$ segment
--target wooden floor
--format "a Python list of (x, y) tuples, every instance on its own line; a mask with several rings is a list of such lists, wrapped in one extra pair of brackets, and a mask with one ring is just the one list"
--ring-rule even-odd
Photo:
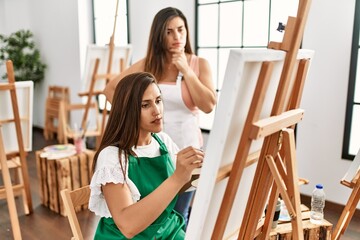
[[(33, 152), (29, 153), (28, 158), (27, 157), (28, 163), (34, 212), (31, 215), (25, 216), (19, 200), (17, 198), (19, 219), (21, 227), (22, 238), (26, 240), (39, 240), (44, 239), (59, 240), (68, 239), (72, 236), (69, 224), (67, 218), (53, 212), (41, 204), (39, 192), (39, 183), (37, 178), (36, 161), (34, 152), (41, 149), (46, 146), (56, 144), (56, 141), (45, 141), (41, 130), (35, 128), (33, 134)], [(0, 240), (4, 240), (13, 239), (6, 201), (1, 199), (0, 204)], [(86, 239), (92, 239), (93, 234), (97, 226), (98, 218), (88, 211), (84, 211), (78, 214), (78, 217)], [(354, 216), (347, 230), (341, 239), (344, 240), (360, 240), (360, 214), (357, 212), (356, 216)], [(327, 203), (325, 210), (325, 218), (331, 223), (336, 224), (343, 207), (332, 203)], [(305, 196), (302, 196), (302, 203), (309, 206), (309, 197)]]

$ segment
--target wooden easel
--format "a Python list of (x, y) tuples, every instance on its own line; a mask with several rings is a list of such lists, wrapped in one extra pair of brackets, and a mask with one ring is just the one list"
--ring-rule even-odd
[(352, 189), (352, 191), (347, 203), (346, 204), (340, 217), (334, 230), (333, 229), (332, 240), (336, 240), (340, 239), (341, 235), (343, 235), (349, 224), (355, 212), (357, 206), (360, 200), (360, 150), (359, 150), (349, 169), (349, 170), (345, 176), (350, 173), (353, 177), (351, 181), (347, 180), (344, 176), (340, 183)]
[(9, 169), (8, 167), (6, 154), (4, 150), (5, 148), (2, 136), (2, 127), (0, 123), (0, 168), (2, 173), (6, 198), (9, 210), (10, 219), (13, 233), (14, 239), (21, 239), (21, 233), (20, 228), (17, 211), (15, 201), (13, 188), (10, 175)]
[[(6, 64), (8, 79), (9, 84), (0, 85), (0, 90), (9, 90), (12, 104), (13, 114), (13, 118), (11, 119), (1, 120), (2, 124), (9, 123), (14, 123), (16, 131), (16, 135), (18, 146), (18, 151), (10, 152), (6, 153), (6, 159), (8, 159), (8, 167), (11, 168), (18, 169), (20, 174), (19, 175), (19, 184), (13, 186), (14, 191), (15, 195), (22, 195), (23, 199), (25, 214), (29, 214), (33, 212), (32, 201), (29, 180), (27, 163), (26, 158), (26, 154), (22, 134), (21, 123), (17, 99), (15, 84), (15, 79), (12, 61), (8, 60)], [(0, 197), (3, 197), (5, 190), (0, 188)]]
[(99, 65), (100, 60), (96, 59), (91, 81), (91, 86), (90, 84), (89, 92), (83, 94), (80, 96), (87, 96), (87, 102), (84, 104), (81, 103), (77, 104), (71, 104), (64, 101), (61, 101), (59, 105), (60, 110), (60, 115), (59, 117), (61, 129), (62, 129), (63, 143), (67, 144), (69, 139), (75, 139), (77, 133), (79, 135), (79, 129), (71, 129), (68, 122), (69, 118), (68, 115), (70, 111), (79, 110), (83, 110), (84, 112), (82, 118), (81, 124), (80, 126), (83, 131), (84, 136), (88, 137), (89, 136), (95, 136), (97, 137), (101, 135), (100, 128), (100, 124), (98, 124), (98, 120), (96, 119), (97, 126), (96, 129), (91, 131), (87, 129), (88, 116), (90, 109), (95, 109), (96, 113), (98, 113), (98, 107), (97, 103), (93, 101), (93, 96), (95, 96), (94, 87), (97, 77), (97, 73)]
[[(96, 59), (91, 79), (89, 88), (87, 92), (81, 92), (77, 94), (81, 97), (87, 97), (85, 105), (81, 104), (67, 104), (63, 104), (61, 107), (62, 123), (64, 130), (65, 134), (65, 143), (67, 143), (67, 137), (74, 138), (74, 132), (68, 129), (68, 125), (65, 116), (68, 111), (84, 108), (84, 112), (80, 126), (83, 131), (85, 136), (96, 136), (96, 148), (98, 148), (104, 131), (107, 117), (107, 101), (105, 101), (105, 105), (102, 114), (102, 120), (100, 124), (95, 131), (89, 132), (87, 128), (89, 109), (99, 106), (92, 101), (93, 97), (99, 96), (104, 91), (95, 91), (95, 86), (97, 81), (101, 80), (105, 81), (105, 85), (113, 78), (119, 74), (111, 74), (111, 69), (112, 65), (114, 48), (114, 38), (116, 26), (116, 22), (118, 9), (118, 0), (117, 0), (116, 4), (115, 17), (113, 31), (109, 44), (109, 53), (107, 66), (107, 70), (105, 74), (98, 74), (98, 70), (100, 62), (100, 59)], [(120, 59), (120, 72), (124, 70), (126, 66), (125, 65), (129, 57), (129, 50), (126, 55), (126, 59)]]
[[(85, 129), (87, 120), (87, 116), (91, 103), (91, 98), (98, 95), (104, 93), (101, 91), (94, 91), (94, 87), (97, 80), (105, 80), (105, 85), (113, 78), (122, 72), (126, 67), (130, 53), (129, 48), (124, 58), (120, 58), (120, 72), (116, 74), (112, 73), (113, 54), (115, 46), (114, 41), (115, 38), (116, 24), (118, 12), (118, 5), (119, 1), (117, 0), (116, 5), (115, 12), (115, 16), (113, 30), (108, 46), (109, 48), (109, 53), (107, 65), (107, 69), (105, 74), (98, 74), (97, 72), (98, 64), (100, 63), (95, 63), (95, 69), (91, 79), (90, 88), (88, 92), (83, 93), (79, 93), (79, 97), (87, 96), (87, 101), (84, 115), (82, 121), (81, 125), (82, 129)], [(99, 131), (100, 132), (97, 141), (97, 148), (104, 132), (108, 112), (107, 107), (107, 101), (105, 101), (105, 105), (102, 114), (102, 120), (101, 125)]]
[[(260, 231), (260, 239), (266, 239), (269, 234), (271, 224), (271, 220), (275, 210), (276, 200), (280, 193), (292, 218), (293, 239), (303, 239), (300, 203), (300, 196), (298, 188), (298, 179), (296, 167), (294, 126), (302, 119), (304, 112), (299, 107), (309, 62), (305, 59), (300, 61), (296, 76), (294, 86), (290, 84), (305, 25), (310, 6), (310, 0), (300, 0), (298, 10), (297, 17), (289, 17), (283, 41), (279, 43), (270, 42), (268, 48), (286, 51), (286, 55), (276, 95), (271, 112), (271, 117), (263, 119), (259, 116), (270, 77), (272, 73), (273, 62), (263, 62), (258, 80), (234, 161), (229, 174), (229, 178), (223, 199), (212, 235), (212, 239), (223, 239), (224, 233), (242, 174), (246, 166), (250, 148), (254, 140), (264, 138), (253, 183), (245, 212), (237, 239), (254, 239)], [(259, 230), (258, 223), (267, 202), (269, 202), (264, 224)]]
[[(128, 61), (128, 58), (130, 54), (131, 48), (130, 46), (120, 47), (116, 49), (117, 53), (125, 54), (119, 58), (119, 73), (116, 74), (114, 73), (105, 74), (99, 73), (100, 65), (100, 55), (96, 58), (91, 59), (91, 64), (92, 71), (89, 75), (90, 78), (89, 83), (88, 90), (77, 94), (81, 97), (86, 97), (86, 103), (72, 104), (62, 101), (60, 104), (60, 116), (61, 127), (63, 134), (63, 143), (67, 143), (69, 139), (73, 139), (76, 133), (76, 129), (71, 128), (67, 115), (71, 112), (77, 110), (82, 110), (82, 117), (81, 124), (78, 126), (85, 132), (84, 137), (96, 136), (96, 149), (100, 142), (103, 130), (105, 126), (107, 115), (106, 104), (105, 109), (102, 114), (102, 119), (101, 121), (99, 115), (99, 110), (97, 101), (96, 97), (103, 93), (103, 88), (99, 89), (97, 85), (101, 81), (106, 84), (108, 80), (118, 75), (123, 69)], [(96, 128), (91, 130), (87, 127), (89, 120), (89, 116), (90, 110), (95, 111), (96, 117)], [(89, 47), (90, 50), (95, 48)], [(99, 48), (103, 50), (106, 48)]]

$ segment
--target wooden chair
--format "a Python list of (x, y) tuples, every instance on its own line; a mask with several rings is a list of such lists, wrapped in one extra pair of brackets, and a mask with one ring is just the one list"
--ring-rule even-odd
[(360, 148), (348, 170), (341, 181), (340, 181), (343, 185), (348, 187), (352, 189), (352, 191), (347, 203), (346, 204), (341, 215), (333, 232), (332, 237), (333, 240), (338, 240), (343, 235), (351, 220), (354, 214), (360, 199)]
[[(89, 107), (85, 104), (80, 103), (76, 104), (72, 104), (61, 102), (60, 105), (60, 116), (61, 134), (64, 137), (60, 140), (58, 139), (60, 143), (67, 144), (71, 138), (74, 142), (74, 140), (79, 133), (79, 129), (72, 128), (69, 121), (70, 119), (68, 116), (76, 111), (86, 111), (86, 109), (93, 112), (95, 117), (94, 118), (96, 122), (96, 126), (94, 128), (90, 129), (86, 127), (87, 124), (83, 128), (81, 124), (81, 128), (83, 131), (84, 137), (90, 137), (94, 136), (97, 137), (101, 135), (100, 128), (101, 124), (100, 123), (100, 115), (98, 111), (98, 106), (96, 102), (92, 102)], [(85, 123), (88, 123), (86, 119)]]
[(70, 92), (68, 87), (54, 86), (49, 86), (47, 100), (46, 98), (45, 115), (45, 119), (44, 136), (46, 140), (53, 139), (56, 132), (57, 138), (59, 142), (63, 142), (64, 140), (63, 132), (61, 131), (60, 116), (60, 102), (70, 103)]
[(81, 230), (79, 222), (77, 218), (76, 211), (87, 208), (87, 205), (89, 201), (90, 195), (90, 189), (89, 185), (73, 190), (64, 189), (61, 191), (61, 195), (63, 202), (64, 206), (66, 215), (67, 215), (69, 222), (73, 235), (72, 240), (84, 240)]

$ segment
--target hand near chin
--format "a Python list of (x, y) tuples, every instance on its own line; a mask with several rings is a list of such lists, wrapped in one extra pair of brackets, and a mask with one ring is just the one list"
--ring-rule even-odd
[(170, 51), (172, 54), (172, 60), (171, 58), (172, 64), (174, 64), (177, 68), (178, 70), (184, 74), (187, 70), (189, 67), (187, 61), (186, 55), (183, 47), (179, 48), (174, 48), (170, 49)]

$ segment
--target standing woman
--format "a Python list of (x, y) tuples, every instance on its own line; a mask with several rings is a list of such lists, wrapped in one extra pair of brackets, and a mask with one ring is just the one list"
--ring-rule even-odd
[[(156, 77), (161, 90), (164, 103), (164, 130), (174, 141), (180, 149), (189, 146), (199, 148), (203, 148), (203, 142), (199, 124), (199, 110), (209, 114), (213, 109), (216, 103), (216, 95), (212, 81), (212, 75), (208, 61), (193, 54), (188, 33), (188, 26), (186, 18), (182, 12), (175, 8), (169, 7), (161, 10), (155, 16), (151, 27), (146, 57), (135, 63), (123, 72), (106, 86), (104, 92), (108, 100), (112, 102), (115, 87), (122, 78), (131, 73), (142, 71), (150, 72)], [(179, 211), (188, 221), (189, 208), (194, 192), (193, 190), (180, 194), (175, 210)]]
[(184, 239), (185, 235), (184, 229), (185, 221), (181, 215), (173, 210), (179, 190), (191, 179), (191, 174), (194, 169), (201, 167), (204, 155), (202, 151), (192, 147), (188, 147), (178, 152), (177, 146), (166, 133), (162, 132), (163, 126), (162, 122), (163, 108), (161, 93), (153, 74), (140, 72), (126, 76), (118, 85), (116, 89), (107, 125), (99, 148), (94, 158), (93, 169), (94, 173), (90, 184), (91, 192), (89, 204), (89, 209), (101, 217), (95, 235), (94, 239), (170, 239), (177, 240)]

